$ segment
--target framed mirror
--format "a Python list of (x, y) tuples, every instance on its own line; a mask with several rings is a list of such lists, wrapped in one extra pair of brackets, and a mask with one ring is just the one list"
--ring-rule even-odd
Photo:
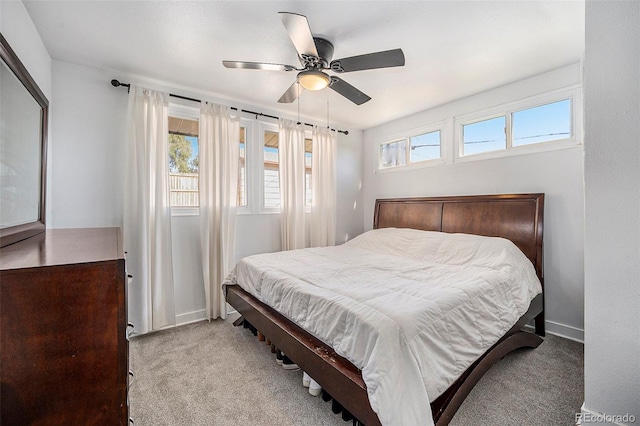
[(46, 149), (47, 145), (48, 101), (4, 37), (0, 33), (0, 55), (2, 60), (0, 64), (0, 248), (41, 233), (45, 231)]

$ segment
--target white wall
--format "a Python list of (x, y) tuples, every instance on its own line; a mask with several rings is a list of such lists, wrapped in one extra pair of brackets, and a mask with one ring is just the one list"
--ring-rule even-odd
[[(179, 89), (175, 91), (168, 83), (146, 82), (138, 77), (53, 60), (53, 91), (56, 101), (52, 116), (53, 132), (56, 136), (50, 165), (53, 171), (52, 188), (53, 208), (51, 224), (56, 227), (122, 226), (124, 179), (124, 159), (126, 136), (128, 98), (126, 89), (112, 87), (109, 80), (116, 78), (127, 82), (131, 81), (197, 98), (204, 95)], [(205, 307), (199, 244), (198, 216), (173, 216), (172, 223), (176, 314), (180, 323), (203, 318)], [(337, 241), (343, 242), (346, 236), (353, 237), (362, 232), (362, 196), (360, 179), (362, 167), (362, 132), (355, 130), (347, 136), (340, 134), (338, 140), (338, 204)], [(252, 254), (280, 250), (280, 217), (276, 214), (242, 214), (237, 217), (236, 238), (236, 259)], [(233, 105), (254, 110), (251, 106)]]
[(123, 196), (125, 164), (124, 158), (125, 146), (127, 109), (128, 101), (126, 92), (115, 90), (109, 83), (112, 78), (108, 72), (54, 60), (52, 65), (53, 79), (53, 93), (56, 101), (52, 108), (52, 132), (55, 137), (50, 160), (52, 179), (52, 212), (50, 226), (54, 228), (99, 227), (122, 227)]
[(585, 97), (585, 364), (585, 394), (584, 413), (604, 413), (608, 415), (634, 415), (636, 422), (640, 422), (640, 332), (638, 326), (638, 314), (640, 310), (640, 2), (610, 2), (586, 1)]
[[(51, 59), (26, 9), (21, 1), (0, 1), (0, 31), (52, 106), (52, 86)], [(45, 225), (50, 228), (51, 206), (51, 167), (48, 163), (47, 178), (47, 192)], [(52, 147), (51, 141), (53, 137), (49, 128), (49, 144), (47, 150), (51, 155)]]
[(50, 102), (51, 102), (51, 59), (26, 9), (21, 1), (2, 1), (0, 4), (0, 31)]
[[(376, 198), (421, 196), (545, 192), (544, 244), (545, 310), (548, 331), (579, 340), (583, 340), (583, 199), (582, 146), (567, 149), (501, 158), (435, 166), (403, 171), (399, 170), (374, 173), (376, 158), (376, 144), (404, 131), (493, 107), (575, 84), (580, 82), (580, 65), (576, 64), (431, 109), (365, 131), (364, 160), (364, 229), (372, 228), (374, 202)], [(442, 136), (451, 138), (451, 134)]]

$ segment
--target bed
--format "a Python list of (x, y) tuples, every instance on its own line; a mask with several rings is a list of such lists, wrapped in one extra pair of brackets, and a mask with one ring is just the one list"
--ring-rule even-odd
[[(423, 234), (431, 238), (461, 238), (472, 241), (480, 236), (499, 237), (511, 241), (517, 248), (518, 255), (531, 262), (530, 268), (542, 287), (543, 275), (542, 235), (544, 200), (544, 194), (499, 195), (386, 199), (376, 200), (373, 225), (378, 245), (381, 234), (396, 238), (396, 234), (413, 236), (416, 231), (437, 231)], [(369, 363), (362, 370), (354, 365), (359, 359), (349, 354), (354, 363), (339, 354), (345, 355), (343, 345), (315, 330), (307, 317), (297, 317), (285, 309), (279, 301), (258, 292), (246, 282), (241, 282), (245, 289), (231, 280), (225, 284), (226, 300), (247, 320), (321, 385), (330, 395), (364, 425), (381, 425), (381, 418), (385, 418), (384, 424), (403, 423), (391, 420), (387, 411), (381, 411), (379, 402), (376, 398), (377, 384), (367, 389), (366, 381), (372, 384)], [(503, 321), (500, 334), (487, 349), (476, 355), (465, 369), (457, 372), (446, 388), (437, 390), (437, 398), (426, 399), (427, 411), (416, 408), (416, 413), (429, 413), (437, 426), (447, 425), (466, 396), (491, 365), (508, 353), (520, 347), (536, 347), (541, 343), (544, 332), (543, 293), (531, 297), (506, 329)], [(311, 307), (320, 302), (325, 309), (331, 310), (334, 296), (329, 295), (326, 302), (313, 293)], [(330, 252), (311, 248), (309, 252), (328, 257)], [(265, 298), (274, 306), (279, 306), (286, 315), (258, 299)], [(524, 330), (524, 326), (533, 322), (535, 332)], [(463, 358), (468, 351), (463, 346), (457, 357)], [(298, 257), (307, 255), (307, 251), (298, 251)], [(342, 251), (338, 256), (345, 256), (344, 248), (335, 248)], [(381, 265), (385, 258), (381, 256), (377, 261)], [(363, 335), (376, 334), (372, 329)], [(279, 276), (274, 282), (284, 281)], [(332, 347), (324, 341), (334, 342)], [(372, 405), (378, 408), (379, 417)], [(432, 357), (437, 358), (435, 351)]]

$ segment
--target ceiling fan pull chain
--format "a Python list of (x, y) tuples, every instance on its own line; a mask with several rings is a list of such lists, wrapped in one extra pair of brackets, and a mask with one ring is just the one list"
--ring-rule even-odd
[(329, 99), (328, 90), (327, 92), (326, 100), (327, 110), (327, 128), (330, 129), (329, 118)]

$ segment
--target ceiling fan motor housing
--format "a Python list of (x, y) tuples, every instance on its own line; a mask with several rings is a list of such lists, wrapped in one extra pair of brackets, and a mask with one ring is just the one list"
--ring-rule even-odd
[(314, 69), (315, 68), (328, 68), (331, 60), (333, 56), (334, 48), (333, 44), (325, 39), (316, 37), (314, 37), (314, 41), (319, 57), (317, 58), (313, 56), (303, 55), (303, 59), (306, 67)]

